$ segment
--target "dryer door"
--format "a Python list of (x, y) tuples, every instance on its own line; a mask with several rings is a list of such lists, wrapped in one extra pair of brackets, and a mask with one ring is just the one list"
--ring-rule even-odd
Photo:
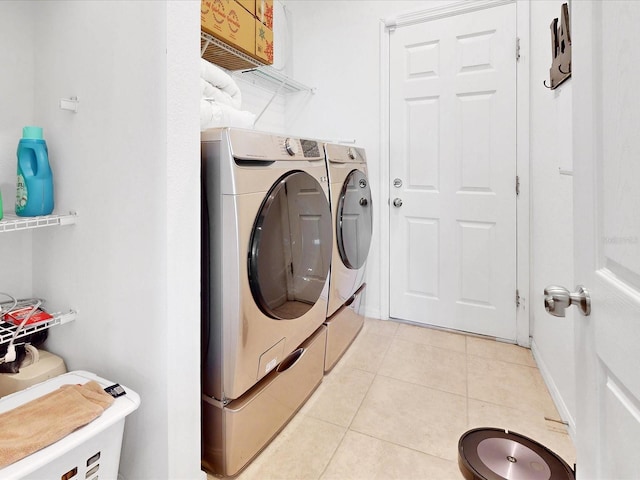
[(331, 255), (331, 214), (327, 196), (319, 182), (313, 176), (301, 171), (292, 171), (280, 178), (271, 188), (258, 213), (251, 236), (248, 264), (250, 286), (255, 302), (264, 313), (273, 319), (294, 319), (300, 317), (310, 310), (320, 297), (328, 278)]
[(364, 265), (370, 248), (372, 233), (372, 214), (371, 193), (367, 178), (361, 170), (353, 170), (348, 176), (343, 185), (338, 201), (336, 227), (337, 244), (341, 259), (345, 266), (351, 269), (359, 269)]

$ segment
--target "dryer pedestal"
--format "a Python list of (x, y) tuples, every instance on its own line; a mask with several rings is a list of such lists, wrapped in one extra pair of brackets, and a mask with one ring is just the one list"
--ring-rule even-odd
[(202, 408), (202, 433), (203, 447), (202, 466), (211, 473), (227, 476), (235, 475), (253, 459), (290, 420), (321, 382), (323, 376), (324, 352), (326, 341), (326, 327), (323, 325), (306, 341), (257, 384), (239, 398), (223, 406), (203, 395)]
[(364, 315), (359, 313), (361, 300), (365, 290), (366, 284), (363, 284), (350, 299), (325, 322), (327, 329), (327, 339), (324, 371), (328, 372), (332, 369), (359, 333), (364, 323)]

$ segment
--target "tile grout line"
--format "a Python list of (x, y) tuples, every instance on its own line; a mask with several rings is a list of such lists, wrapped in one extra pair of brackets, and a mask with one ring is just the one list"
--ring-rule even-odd
[(448, 390), (444, 390), (444, 389), (429, 385), (426, 385), (422, 383), (418, 383), (404, 379), (402, 379), (388, 375), (380, 374), (374, 374), (378, 377), (389, 379), (409, 385), (426, 389), (459, 397), (464, 398), (467, 396), (465, 392), (455, 392)]
[(374, 377), (359, 405), (349, 423), (346, 427), (340, 441), (334, 450), (320, 474), (316, 480), (320, 480), (326, 472), (329, 466), (330, 466), (338, 451), (343, 444), (348, 433), (352, 431), (351, 426), (361, 407), (363, 402), (370, 390), (372, 385), (376, 378), (377, 374), (374, 373)]
[[(352, 432), (359, 435), (363, 435), (381, 442), (386, 443), (424, 455), (446, 461), (451, 462), (455, 462), (450, 459), (431, 454), (418, 449), (377, 437), (368, 433), (358, 431), (351, 428), (353, 423), (370, 391), (374, 383), (378, 377), (387, 378), (436, 391), (453, 395), (462, 396), (462, 395), (411, 382), (407, 382), (393, 377), (389, 377), (378, 373), (381, 367), (378, 367), (375, 372), (371, 372), (374, 376), (355, 413), (350, 422), (340, 443), (341, 446), (347, 433)], [(391, 345), (395, 339), (404, 340), (398, 334), (399, 327), (393, 334), (393, 339), (388, 345), (380, 363), (381, 366), (388, 356)], [(339, 448), (337, 448), (318, 480), (321, 479), (331, 461)], [(465, 403), (468, 411), (468, 403), (465, 397)], [(466, 339), (465, 341), (465, 358), (466, 356)], [(465, 367), (466, 369), (466, 360)]]
[(404, 449), (409, 450), (416, 453), (448, 462), (456, 463), (456, 460), (452, 460), (432, 453), (428, 453), (422, 450), (409, 446), (402, 444), (397, 443), (389, 440), (377, 437), (368, 433), (358, 431), (354, 430), (353, 432), (359, 435), (365, 436), (374, 440), (391, 445)]
[[(379, 366), (375, 372), (368, 372), (369, 373), (373, 373), (373, 378), (361, 400), (354, 414), (346, 427), (341, 439), (337, 446), (330, 457), (328, 461), (324, 467), (317, 480), (320, 480), (327, 470), (329, 466), (332, 462), (341, 445), (343, 444), (347, 434), (351, 431), (355, 432), (351, 427), (373, 385), (378, 375)], [(383, 362), (387, 355), (389, 350), (389, 345), (387, 348), (382, 358), (381, 363)], [(358, 369), (358, 370), (367, 372), (366, 370)], [(378, 335), (374, 333), (370, 333), (373, 335)], [(349, 348), (352, 346), (350, 344)], [(395, 332), (394, 335), (395, 338)]]
[[(336, 454), (344, 442), (346, 435), (349, 430), (348, 426), (344, 431), (342, 437), (336, 446), (336, 447), (329, 458), (316, 480), (320, 480), (323, 476), (332, 462)], [(329, 422), (325, 422), (330, 424), (332, 424)]]

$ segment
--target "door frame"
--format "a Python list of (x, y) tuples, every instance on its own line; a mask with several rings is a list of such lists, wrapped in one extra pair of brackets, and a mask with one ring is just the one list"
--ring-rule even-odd
[[(383, 318), (389, 318), (390, 310), (390, 265), (389, 254), (391, 246), (390, 237), (390, 207), (389, 200), (391, 196), (390, 179), (390, 116), (390, 80), (390, 35), (396, 28), (458, 15), (512, 3), (516, 3), (516, 29), (519, 42), (519, 57), (516, 64), (516, 172), (519, 178), (519, 193), (516, 205), (516, 287), (519, 293), (519, 306), (516, 311), (516, 341), (518, 345), (530, 347), (530, 314), (528, 306), (530, 295), (530, 210), (529, 111), (529, 78), (530, 60), (529, 50), (530, 33), (529, 28), (530, 6), (528, 2), (517, 0), (479, 0), (472, 2), (463, 0), (442, 6), (405, 13), (389, 18), (381, 20), (379, 28), (380, 48), (380, 85), (381, 89), (380, 118), (380, 187), (381, 197), (387, 201), (378, 202), (377, 213), (380, 219), (381, 231), (385, 233), (380, 238), (380, 283), (381, 287), (380, 314)], [(516, 301), (516, 292), (514, 292), (514, 305)], [(516, 45), (514, 45), (514, 55), (516, 55)]]

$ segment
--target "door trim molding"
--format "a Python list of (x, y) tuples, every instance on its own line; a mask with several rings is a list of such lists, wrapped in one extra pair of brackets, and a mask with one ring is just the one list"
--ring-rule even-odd
[(380, 111), (380, 143), (379, 147), (380, 157), (380, 181), (379, 190), (383, 201), (379, 202), (378, 215), (380, 222), (380, 230), (386, 234), (380, 236), (380, 309), (378, 318), (390, 318), (390, 219), (390, 176), (389, 172), (390, 162), (390, 94), (389, 90), (390, 86), (389, 78), (390, 72), (390, 41), (389, 30), (385, 21), (381, 20), (379, 28), (380, 40), (380, 90), (381, 94)]
[(396, 16), (385, 19), (384, 24), (389, 29), (416, 24), (462, 14), (468, 13), (516, 2), (516, 0), (477, 0), (473, 1), (463, 0), (453, 3), (438, 7), (400, 14)]
[(516, 315), (517, 343), (522, 346), (531, 347), (531, 333), (530, 328), (533, 312), (529, 307), (530, 299), (537, 297), (530, 290), (531, 286), (530, 281), (531, 252), (530, 247), (530, 224), (531, 212), (530, 189), (530, 104), (529, 96), (530, 86), (530, 2), (518, 0), (516, 4), (516, 31), (519, 39), (520, 57), (516, 65), (516, 156), (516, 173), (519, 177), (520, 183), (520, 191), (516, 205), (516, 225), (517, 230), (516, 239), (516, 280), (521, 299)]
[(381, 88), (380, 121), (380, 190), (383, 201), (379, 202), (378, 212), (381, 231), (386, 233), (380, 237), (380, 312), (366, 312), (366, 314), (380, 318), (389, 318), (390, 308), (390, 239), (389, 222), (390, 208), (389, 201), (391, 192), (389, 170), (391, 160), (389, 151), (390, 139), (389, 123), (390, 101), (389, 87), (390, 63), (390, 36), (395, 28), (499, 6), (516, 2), (516, 30), (520, 43), (520, 57), (516, 64), (516, 172), (520, 179), (520, 193), (516, 201), (516, 284), (520, 294), (520, 305), (516, 311), (516, 341), (518, 345), (530, 347), (530, 320), (529, 301), (531, 297), (529, 276), (530, 272), (530, 174), (529, 147), (529, 101), (530, 33), (529, 27), (530, 7), (528, 2), (511, 0), (478, 0), (473, 2), (463, 1), (441, 7), (402, 14), (381, 21), (379, 30), (380, 40), (380, 84)]

